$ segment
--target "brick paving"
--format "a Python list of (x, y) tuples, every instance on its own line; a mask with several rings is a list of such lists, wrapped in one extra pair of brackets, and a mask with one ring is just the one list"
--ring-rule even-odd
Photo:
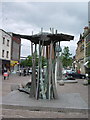
[(20, 76), (17, 74), (12, 74), (14, 75), (10, 75), (9, 78), (10, 79), (4, 80), (2, 77), (2, 96), (4, 96), (8, 94), (10, 91), (11, 93), (11, 86), (14, 85), (18, 85), (27, 83), (29, 80), (30, 82), (31, 76)]
[[(18, 118), (86, 118), (89, 116), (86, 114), (78, 113), (74, 112), (76, 113), (71, 112), (73, 113), (69, 112), (70, 113), (57, 112), (53, 112), (37, 111), (21, 110), (15, 110), (7, 109), (3, 109), (2, 111), (2, 115), (1, 113), (0, 116), (6, 117), (9, 118), (7, 117), (13, 118), (11, 117)], [(80, 95), (87, 104), (88, 102), (88, 86), (84, 86), (83, 84), (83, 80), (82, 79), (77, 81), (79, 82), (77, 83), (65, 83), (65, 85), (64, 86), (60, 86), (58, 83), (57, 88), (59, 89), (57, 89), (59, 93), (80, 93)], [(9, 79), (7, 80), (3, 80), (2, 76), (0, 76), (0, 82), (2, 86), (0, 87), (0, 91), (2, 90), (2, 93), (0, 92), (0, 96), (3, 95), (1, 96), (6, 96), (10, 91), (11, 93), (11, 85), (16, 84), (22, 84), (27, 82), (30, 81), (30, 76), (24, 76), (26, 77), (22, 76), (14, 75), (10, 75)]]
[(3, 113), (3, 117), (6, 118), (87, 118), (88, 116), (88, 114), (80, 113), (75, 113), (77, 112), (73, 113), (69, 112), (70, 113), (65, 112), (67, 113), (63, 112), (56, 112), (42, 111), (34, 111), (24, 110), (20, 110), (16, 109), (18, 110), (13, 110), (13, 111), (10, 109), (4, 109), (2, 113)]

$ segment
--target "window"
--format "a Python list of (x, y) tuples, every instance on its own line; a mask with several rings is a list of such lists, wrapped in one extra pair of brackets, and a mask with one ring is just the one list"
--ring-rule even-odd
[(7, 40), (7, 46), (9, 46), (9, 40)]
[(3, 44), (5, 44), (5, 37), (3, 37)]
[(9, 55), (9, 51), (7, 51), (6, 56), (8, 59)]
[(82, 46), (80, 48), (80, 52), (84, 50), (84, 44), (82, 44)]
[(4, 50), (2, 50), (2, 57), (4, 57)]
[(89, 34), (86, 38), (86, 43), (89, 43), (90, 41), (90, 36)]

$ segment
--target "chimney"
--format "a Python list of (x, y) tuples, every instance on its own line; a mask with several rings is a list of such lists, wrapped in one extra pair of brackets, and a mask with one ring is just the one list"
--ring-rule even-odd
[(57, 35), (57, 31), (56, 29), (56, 33)]
[(84, 29), (84, 33), (85, 35), (88, 31), (88, 29), (87, 25)]

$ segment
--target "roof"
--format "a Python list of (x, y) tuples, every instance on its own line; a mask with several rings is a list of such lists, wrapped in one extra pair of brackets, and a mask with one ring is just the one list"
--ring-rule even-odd
[(11, 37), (11, 35), (7, 32), (2, 29), (0, 29), (0, 31), (1, 31), (5, 33)]
[(69, 35), (65, 34), (60, 33), (62, 34), (57, 34), (45, 33), (41, 33), (33, 35), (22, 35), (13, 33), (13, 36), (15, 36), (29, 40), (35, 44), (39, 44), (39, 40), (40, 42), (40, 43), (44, 45), (44, 46), (49, 45), (50, 45), (51, 41), (53, 41), (55, 43), (61, 41), (69, 41), (74, 39), (74, 36)]

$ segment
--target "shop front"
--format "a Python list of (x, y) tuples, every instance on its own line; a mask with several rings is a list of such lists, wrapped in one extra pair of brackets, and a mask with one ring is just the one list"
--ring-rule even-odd
[(2, 74), (4, 70), (5, 67), (7, 70), (10, 70), (10, 60), (2, 60), (2, 62), (1, 61), (0, 63), (3, 63), (1, 64), (3, 65), (0, 64), (0, 65), (2, 68)]
[(11, 71), (15, 73), (19, 70), (19, 62), (17, 61), (12, 60), (10, 61)]

